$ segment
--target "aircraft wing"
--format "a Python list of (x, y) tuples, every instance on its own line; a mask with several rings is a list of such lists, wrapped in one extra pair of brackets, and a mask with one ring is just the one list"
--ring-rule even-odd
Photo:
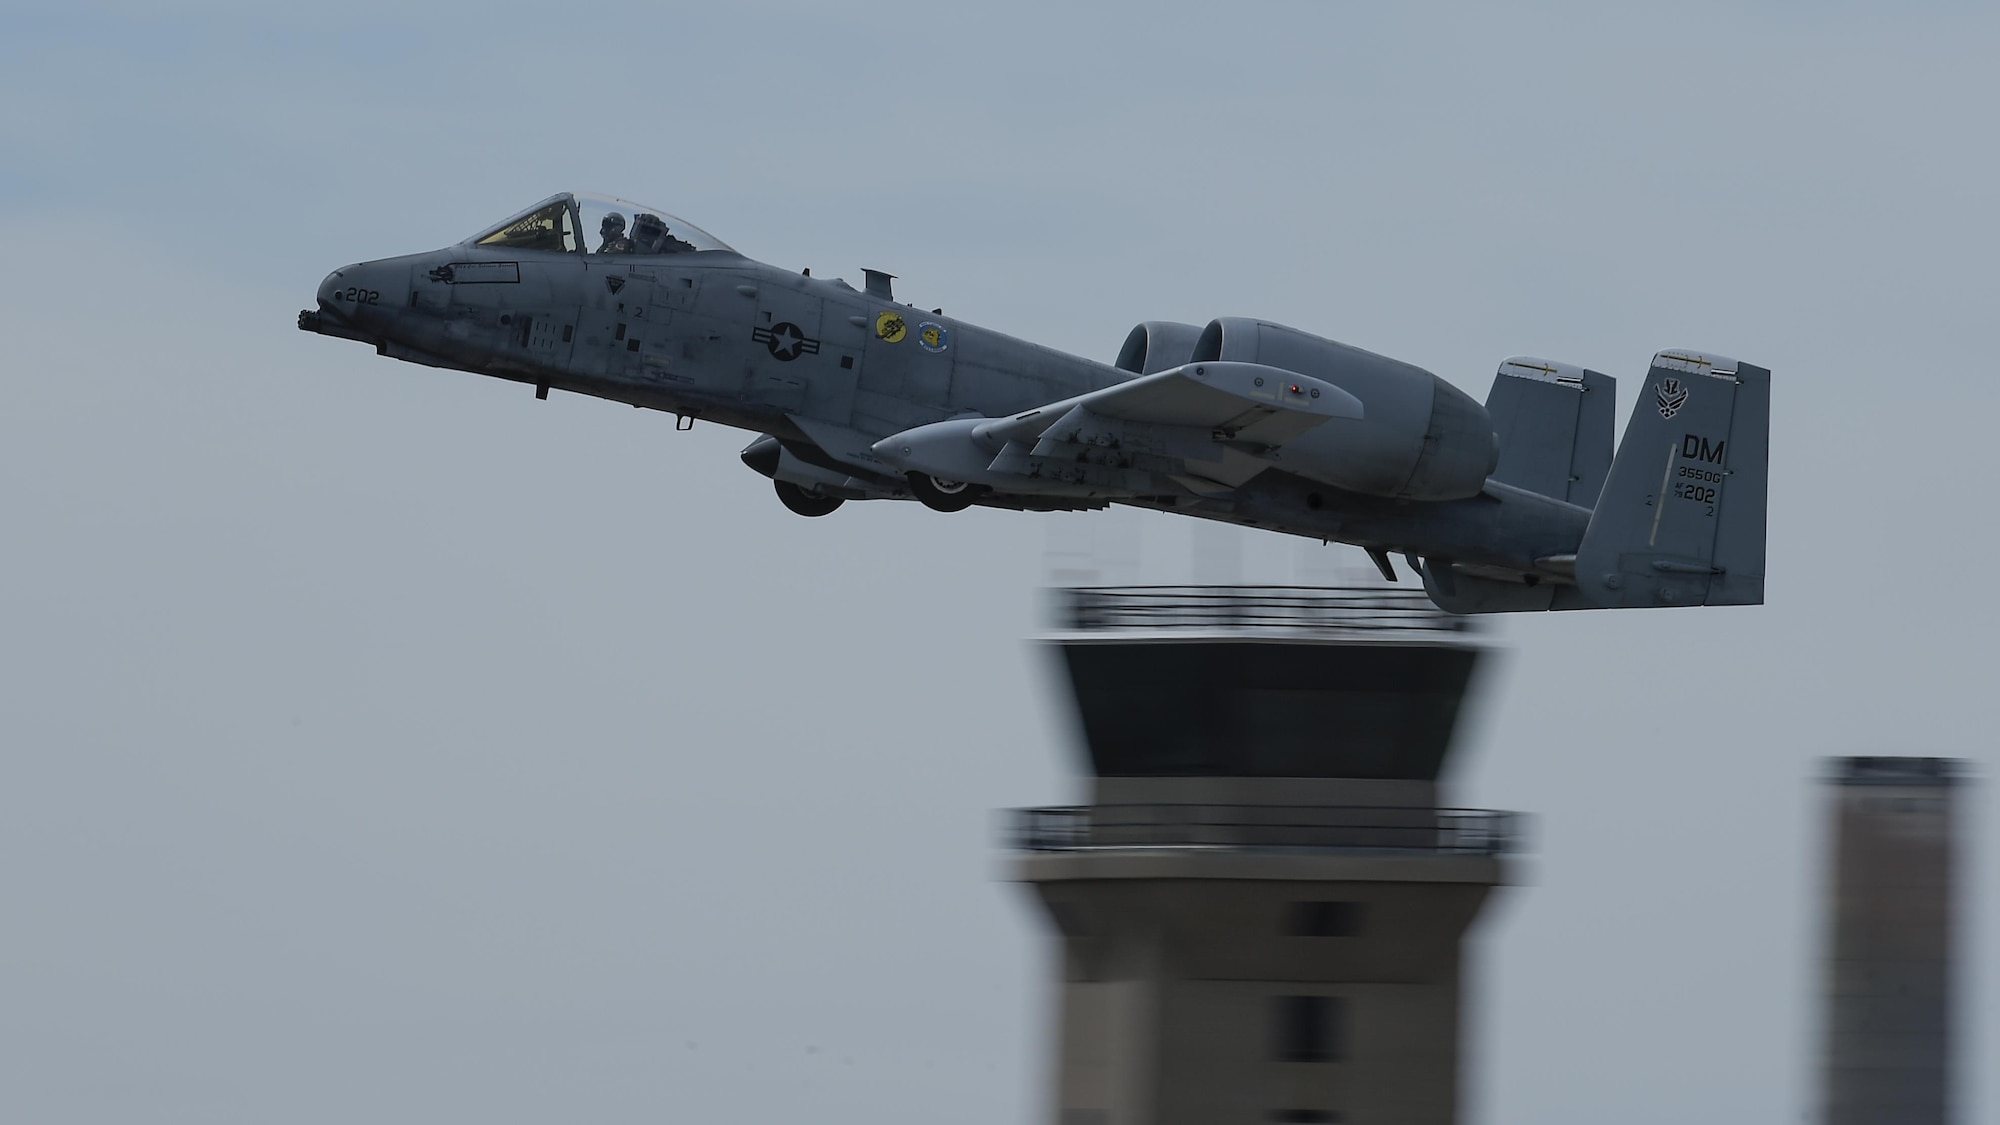
[(977, 483), (1002, 492), (1049, 493), (1098, 497), (1160, 492), (1163, 476), (1201, 495), (1221, 495), (1241, 485), (1279, 460), (1281, 446), (1331, 419), (1360, 419), (1364, 406), (1355, 396), (1330, 383), (1265, 365), (1221, 361), (1189, 364), (1139, 377), (1005, 418), (959, 418), (916, 428), (876, 443), (874, 453), (906, 471)]
[(1240, 486), (1273, 464), (1282, 446), (1332, 418), (1361, 419), (1364, 405), (1350, 393), (1330, 383), (1265, 365), (1219, 361), (1182, 365), (978, 427), (981, 443), (1001, 449), (989, 468), (1138, 492), (1149, 491), (1146, 474), (1162, 475), (1199, 494), (1220, 494)]
[[(1192, 431), (1212, 441), (1276, 448), (1331, 418), (1361, 419), (1364, 410), (1359, 399), (1330, 383), (1263, 365), (1235, 362), (1212, 362), (1186, 365), (1144, 376), (978, 427), (983, 438), (1009, 442), (1040, 441), (1054, 429), (1061, 440), (1077, 440), (1063, 423), (1109, 422)], [(1086, 435), (1097, 432), (1087, 428), (1076, 431)]]

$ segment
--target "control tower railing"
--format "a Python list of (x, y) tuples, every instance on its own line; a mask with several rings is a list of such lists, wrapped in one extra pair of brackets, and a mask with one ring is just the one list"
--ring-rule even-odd
[(1133, 804), (1012, 809), (1011, 844), (1021, 851), (1182, 848), (1338, 851), (1374, 851), (1493, 855), (1514, 851), (1522, 834), (1518, 816), (1505, 812), (1465, 809), (1181, 804)]
[(1056, 629), (1084, 632), (1178, 631), (1296, 635), (1371, 635), (1410, 641), (1456, 637), (1476, 628), (1473, 618), (1442, 613), (1421, 590), (1370, 587), (1204, 586), (1059, 587), (1051, 590)]

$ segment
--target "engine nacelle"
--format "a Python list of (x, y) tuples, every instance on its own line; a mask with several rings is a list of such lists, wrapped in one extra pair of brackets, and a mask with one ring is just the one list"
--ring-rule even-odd
[(1139, 375), (1151, 374), (1188, 363), (1204, 329), (1196, 326), (1174, 322), (1144, 322), (1134, 328), (1121, 349), (1115, 364), (1118, 368)]
[(1277, 367), (1332, 383), (1360, 399), (1366, 412), (1362, 419), (1333, 418), (1285, 445), (1281, 464), (1286, 470), (1343, 489), (1377, 496), (1426, 501), (1458, 499), (1478, 494), (1499, 459), (1498, 441), (1485, 407), (1459, 389), (1421, 368), (1280, 325), (1246, 318), (1221, 318), (1207, 325), (1190, 356), (1193, 362), (1242, 361)]

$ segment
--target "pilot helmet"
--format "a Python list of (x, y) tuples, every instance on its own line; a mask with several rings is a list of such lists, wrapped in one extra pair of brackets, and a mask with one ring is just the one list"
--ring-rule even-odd
[(615, 229), (622, 232), (627, 222), (621, 213), (611, 212), (602, 220), (600, 229), (605, 233)]

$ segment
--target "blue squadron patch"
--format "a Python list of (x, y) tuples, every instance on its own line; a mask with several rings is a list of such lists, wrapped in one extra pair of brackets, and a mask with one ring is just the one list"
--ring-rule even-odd
[(948, 344), (948, 331), (937, 322), (924, 322), (919, 325), (917, 336), (919, 344), (924, 350), (935, 353), (946, 351)]

